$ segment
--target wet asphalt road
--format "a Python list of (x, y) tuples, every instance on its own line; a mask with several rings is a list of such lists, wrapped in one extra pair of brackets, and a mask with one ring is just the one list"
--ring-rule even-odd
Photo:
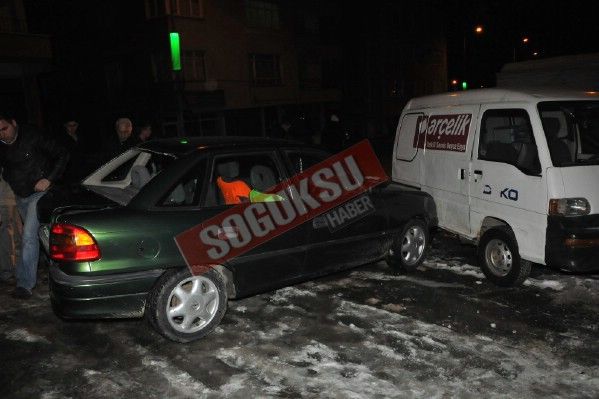
[(50, 308), (47, 289), (42, 282), (31, 300), (20, 303), (9, 296), (11, 288), (4, 286), (0, 295), (0, 397), (45, 398), (82, 397), (90, 398), (239, 397), (461, 397), (554, 397), (599, 398), (599, 281), (596, 276), (571, 276), (536, 268), (524, 287), (507, 289), (495, 287), (484, 279), (474, 264), (474, 249), (447, 237), (438, 237), (422, 269), (409, 275), (394, 272), (381, 262), (295, 286), (229, 303), (227, 314), (215, 332), (199, 342), (185, 345), (170, 343), (151, 330), (143, 320), (66, 322), (55, 317)]

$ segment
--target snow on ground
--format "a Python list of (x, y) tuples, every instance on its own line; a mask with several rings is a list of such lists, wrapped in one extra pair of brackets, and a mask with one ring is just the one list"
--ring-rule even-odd
[(424, 261), (421, 268), (435, 269), (440, 270), (446, 270), (451, 272), (455, 274), (466, 276), (472, 276), (480, 279), (484, 279), (485, 277), (478, 266), (474, 266), (467, 264), (458, 264), (450, 265), (446, 263), (441, 261), (440, 262), (438, 258), (432, 257)]
[(11, 331), (5, 332), (6, 338), (13, 341), (21, 341), (29, 343), (35, 342), (50, 343), (47, 339), (41, 336), (31, 333), (27, 329), (23, 328), (19, 328)]
[(505, 289), (489, 284), (473, 261), (473, 250), (438, 240), (434, 249), (420, 270), (408, 275), (393, 271), (382, 262), (264, 294), (231, 302), (223, 321), (211, 335), (186, 346), (167, 341), (150, 330), (144, 321), (111, 321), (65, 322), (54, 317), (43, 292), (29, 303), (19, 303), (0, 292), (6, 305), (0, 313), (0, 351), (3, 357), (0, 376), (0, 397), (33, 397), (164, 398), (332, 397), (345, 398), (445, 398), (449, 397), (472, 398), (530, 397), (535, 398), (596, 398), (599, 391), (599, 281), (592, 276), (577, 276), (536, 270), (523, 287)]

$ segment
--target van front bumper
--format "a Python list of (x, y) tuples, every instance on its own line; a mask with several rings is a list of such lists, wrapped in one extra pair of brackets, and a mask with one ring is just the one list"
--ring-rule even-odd
[(589, 215), (585, 216), (566, 217), (564, 216), (548, 216), (546, 239), (545, 258), (547, 266), (554, 268), (579, 272), (590, 272), (599, 271), (599, 215)]
[(50, 296), (54, 312), (59, 316), (65, 318), (131, 318), (143, 316), (147, 294), (152, 288), (155, 282), (163, 272), (163, 270), (155, 270), (107, 275), (72, 275), (64, 273), (54, 261), (50, 266)]

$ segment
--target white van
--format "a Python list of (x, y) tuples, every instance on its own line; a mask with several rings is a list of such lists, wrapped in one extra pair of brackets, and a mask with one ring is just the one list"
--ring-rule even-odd
[(479, 246), (478, 253), (480, 266), (488, 279), (500, 285), (508, 286), (522, 283), (529, 273), (532, 262), (574, 271), (599, 271), (599, 92), (574, 92), (517, 91), (497, 89), (482, 89), (415, 98), (406, 105), (399, 120), (394, 146), (392, 178), (398, 183), (428, 192), (435, 199), (439, 226)]

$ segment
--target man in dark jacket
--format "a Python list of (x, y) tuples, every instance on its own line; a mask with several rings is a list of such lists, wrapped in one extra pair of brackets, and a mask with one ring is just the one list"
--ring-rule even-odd
[(115, 123), (115, 134), (110, 136), (104, 145), (104, 162), (105, 162), (119, 155), (135, 145), (135, 139), (132, 135), (133, 125), (129, 118), (119, 118)]
[(81, 179), (89, 172), (89, 168), (85, 164), (86, 153), (84, 145), (82, 143), (82, 139), (78, 133), (79, 123), (73, 118), (68, 118), (64, 125), (65, 132), (59, 137), (59, 143), (66, 149), (69, 155), (69, 160), (62, 179), (67, 185), (78, 184)]
[(3, 177), (11, 187), (15, 195), (18, 209), (24, 224), (23, 229), (22, 248), (16, 271), (17, 285), (14, 296), (23, 299), (29, 298), (37, 279), (37, 270), (39, 251), (37, 208), (37, 203), (55, 181), (60, 178), (68, 161), (68, 154), (64, 147), (53, 140), (44, 137), (32, 126), (18, 125), (13, 116), (6, 114), (0, 114), (0, 164), (3, 168)]

